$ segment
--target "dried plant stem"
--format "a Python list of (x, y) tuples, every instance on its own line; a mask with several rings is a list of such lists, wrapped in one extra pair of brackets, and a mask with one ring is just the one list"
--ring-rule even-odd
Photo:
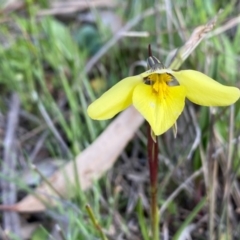
[(152, 239), (155, 240), (159, 240), (159, 222), (158, 207), (158, 203), (157, 199), (158, 195), (158, 186), (157, 182), (158, 176), (158, 148), (157, 137), (155, 141), (154, 142), (151, 132), (151, 128), (148, 124), (148, 156), (150, 175), (150, 187), (151, 207), (151, 215)]
[(209, 239), (213, 240), (216, 239), (214, 228), (215, 228), (215, 216), (216, 204), (216, 200), (217, 176), (218, 165), (217, 161), (213, 161), (213, 164), (211, 168), (213, 171), (213, 173), (211, 177), (211, 182), (209, 188), (209, 202), (210, 200), (209, 207)]
[[(10, 108), (7, 119), (6, 132), (5, 137), (3, 143), (3, 149), (4, 151), (3, 156), (2, 167), (1, 171), (3, 176), (7, 176), (13, 180), (17, 165), (18, 155), (16, 146), (16, 142), (19, 117), (20, 105), (20, 100), (17, 94), (13, 92), (10, 103)], [(9, 205), (14, 204), (17, 200), (17, 191), (16, 184), (12, 181), (7, 181), (1, 178), (0, 184), (2, 205)], [(4, 211), (1, 218), (3, 222), (3, 228), (4, 230), (17, 235), (20, 235), (20, 220), (19, 216), (16, 212), (12, 212)], [(3, 239), (7, 237), (0, 238)], [(1, 236), (1, 231), (0, 234)]]
[(63, 199), (64, 198), (62, 194), (55, 188), (54, 187), (50, 181), (49, 182), (48, 178), (45, 177), (43, 173), (42, 175), (42, 172), (33, 164), (30, 165), (30, 166), (32, 170), (36, 172), (41, 178), (49, 187), (52, 191), (56, 193), (59, 197)]
[(232, 167), (232, 163), (233, 159), (232, 160), (233, 151), (233, 147), (232, 142), (234, 134), (234, 117), (235, 109), (233, 104), (230, 108), (229, 130), (228, 148), (227, 163), (225, 175), (225, 181), (224, 198), (224, 202), (226, 210), (226, 217), (227, 231), (227, 235), (229, 239), (229, 240), (232, 239), (231, 236), (232, 228), (230, 219), (231, 217), (230, 209), (231, 209), (230, 199), (230, 195), (232, 184), (231, 171)]
[(59, 225), (57, 223), (56, 227), (57, 231), (59, 234), (62, 240), (67, 240), (63, 232), (63, 231)]
[(210, 123), (210, 140), (208, 152), (208, 171), (209, 183), (208, 187), (209, 205), (209, 240), (215, 240), (216, 238), (214, 229), (215, 227), (215, 218), (216, 202), (216, 198), (217, 178), (217, 173), (218, 165), (216, 160), (213, 156), (214, 148), (214, 129), (213, 131), (214, 126), (215, 118), (214, 114), (211, 114)]

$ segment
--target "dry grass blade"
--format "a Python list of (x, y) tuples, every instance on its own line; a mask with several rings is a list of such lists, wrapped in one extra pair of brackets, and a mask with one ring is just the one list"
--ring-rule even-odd
[(215, 119), (215, 115), (212, 113), (210, 116), (209, 137), (209, 141), (207, 149), (207, 162), (206, 162), (208, 170), (208, 179), (209, 179), (207, 188), (209, 199), (209, 217), (208, 221), (209, 227), (209, 239), (215, 239), (215, 230), (214, 232), (215, 224), (216, 202), (216, 198), (217, 186), (218, 182), (217, 179), (218, 169), (218, 165), (217, 161), (213, 158), (213, 154), (215, 147), (216, 143), (215, 138), (214, 125)]
[(219, 35), (228, 30), (233, 28), (239, 24), (240, 22), (240, 16), (239, 16), (232, 18), (225, 23), (225, 24), (220, 26), (206, 36), (207, 39), (217, 35)]
[(93, 0), (91, 1), (77, 1), (57, 2), (53, 2), (51, 7), (52, 8), (39, 11), (38, 16), (50, 15), (71, 14), (75, 13), (79, 11), (83, 11), (92, 7), (95, 8), (101, 8), (105, 7), (106, 8), (113, 7), (116, 5), (114, 1), (102, 0)]
[(169, 67), (172, 69), (178, 69), (181, 65), (194, 50), (204, 38), (208, 32), (209, 33), (212, 30), (216, 23), (218, 15), (216, 17), (207, 23), (206, 25), (200, 26), (195, 29), (190, 37), (186, 43), (177, 51), (176, 55), (173, 60)]
[[(4, 141), (4, 152), (2, 170), (2, 175), (5, 176), (14, 177), (15, 172), (17, 155), (15, 146), (16, 130), (18, 125), (18, 121), (20, 106), (20, 102), (19, 98), (17, 94), (13, 94), (11, 100), (10, 104), (11, 104), (9, 113), (8, 113), (6, 134)], [(1, 181), (2, 195), (2, 202), (7, 205), (14, 204), (17, 200), (17, 196), (15, 183), (10, 181), (3, 180)], [(20, 222), (18, 214), (11, 212), (4, 212), (3, 217), (3, 229), (16, 234), (19, 235), (20, 231)]]
[(72, 155), (70, 151), (67, 146), (67, 145), (59, 133), (54, 124), (51, 118), (47, 112), (43, 104), (39, 101), (39, 109), (43, 117), (46, 122), (46, 123), (53, 134), (58, 141), (61, 147), (61, 148), (63, 155), (64, 156), (68, 156), (72, 157)]
[(233, 155), (233, 147), (231, 143), (233, 139), (234, 133), (234, 117), (235, 107), (233, 104), (230, 108), (229, 131), (229, 135), (228, 152), (227, 161), (226, 165), (227, 165), (225, 173), (225, 180), (224, 195), (224, 199), (226, 208), (227, 226), (228, 235), (231, 236), (230, 230), (232, 230), (231, 227), (231, 213), (230, 208), (231, 210), (231, 205), (230, 200), (231, 200), (230, 196), (232, 184), (232, 179), (231, 175), (233, 159), (232, 157)]

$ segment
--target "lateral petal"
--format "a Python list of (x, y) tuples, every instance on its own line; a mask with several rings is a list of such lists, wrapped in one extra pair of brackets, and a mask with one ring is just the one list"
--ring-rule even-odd
[(132, 104), (132, 94), (134, 89), (136, 85), (142, 82), (142, 77), (139, 75), (135, 76), (134, 76), (126, 78), (120, 81), (115, 85), (107, 91), (100, 97), (91, 104), (89, 106), (87, 110), (88, 114), (92, 119), (99, 120), (109, 119), (111, 118), (121, 111), (125, 109)]
[(136, 86), (133, 93), (133, 104), (136, 109), (140, 112), (149, 123), (155, 135), (160, 135), (167, 131), (168, 129), (172, 127), (183, 110), (185, 103), (185, 98), (186, 92), (184, 87), (180, 86), (168, 87), (164, 95), (160, 95), (153, 91), (152, 87), (143, 83)]
[(172, 71), (171, 73), (176, 79), (179, 83), (181, 85), (185, 87), (187, 91), (186, 96), (189, 100), (197, 104), (205, 106), (225, 106), (230, 105), (234, 103), (239, 99), (240, 95), (240, 90), (235, 87), (225, 86), (221, 84), (204, 74), (200, 72), (192, 70), (184, 70), (176, 72)]

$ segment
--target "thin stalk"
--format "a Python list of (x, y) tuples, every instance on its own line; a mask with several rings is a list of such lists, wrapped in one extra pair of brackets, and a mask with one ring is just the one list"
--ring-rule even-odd
[(159, 240), (159, 224), (158, 207), (158, 203), (157, 199), (158, 193), (158, 186), (157, 182), (158, 178), (158, 147), (157, 138), (153, 139), (151, 128), (148, 123), (148, 156), (150, 175), (150, 188), (151, 208), (151, 219), (152, 235), (152, 239), (155, 240)]
[(99, 233), (101, 239), (104, 240), (108, 240), (103, 231), (100, 225), (95, 217), (93, 212), (90, 206), (88, 205), (86, 205), (86, 209), (91, 221), (92, 221), (92, 223), (96, 229)]
[(215, 240), (216, 238), (214, 228), (215, 230), (215, 221), (216, 201), (216, 194), (217, 174), (217, 163), (216, 159), (213, 158), (214, 148), (214, 129), (215, 115), (211, 113), (210, 117), (210, 134), (209, 138), (210, 140), (208, 152), (208, 171), (209, 181), (208, 191), (209, 201), (209, 240)]
[(147, 225), (144, 218), (143, 208), (141, 200), (141, 198), (140, 198), (137, 205), (137, 212), (138, 220), (141, 232), (144, 240), (150, 240), (149, 236), (148, 231)]
[(232, 182), (231, 173), (233, 158), (233, 147), (232, 142), (234, 135), (234, 106), (233, 104), (230, 108), (229, 130), (228, 149), (227, 164), (225, 181), (225, 185), (224, 198), (226, 209), (227, 217), (226, 215), (227, 225), (227, 239), (230, 240), (232, 239), (232, 233), (231, 218), (231, 214), (230, 209), (231, 211), (230, 194), (232, 186)]
[(60, 236), (62, 240), (67, 240), (67, 239), (64, 234), (63, 231), (57, 223), (56, 228), (56, 229)]
[(48, 178), (43, 175), (45, 174), (41, 174), (43, 173), (33, 164), (30, 165), (30, 166), (32, 169), (33, 170), (38, 174), (39, 174), (43, 181), (49, 186), (51, 190), (57, 194), (60, 198), (64, 198), (61, 193), (57, 190), (49, 180)]

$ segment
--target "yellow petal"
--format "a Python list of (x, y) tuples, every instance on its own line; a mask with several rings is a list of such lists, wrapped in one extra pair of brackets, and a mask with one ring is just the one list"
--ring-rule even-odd
[(185, 70), (176, 72), (172, 71), (171, 73), (181, 85), (185, 87), (187, 91), (186, 96), (189, 100), (197, 104), (205, 106), (224, 106), (231, 105), (239, 99), (240, 95), (240, 91), (238, 88), (234, 87), (225, 86), (217, 82), (211, 78), (200, 72), (192, 70)]
[(183, 110), (185, 103), (185, 98), (186, 92), (184, 87), (180, 86), (171, 87), (167, 87), (166, 91), (164, 95), (160, 95), (153, 91), (151, 86), (142, 83), (136, 86), (133, 93), (133, 104), (136, 109), (140, 112), (149, 123), (155, 135), (160, 135), (165, 132), (172, 127)]
[(111, 118), (121, 111), (128, 107), (128, 106), (132, 104), (132, 95), (134, 87), (138, 84), (142, 82), (142, 79), (140, 75), (137, 76), (129, 77), (122, 80), (115, 85), (107, 91), (99, 98), (96, 100), (91, 104), (89, 106), (87, 110), (89, 116), (93, 119), (98, 120), (102, 120)]

